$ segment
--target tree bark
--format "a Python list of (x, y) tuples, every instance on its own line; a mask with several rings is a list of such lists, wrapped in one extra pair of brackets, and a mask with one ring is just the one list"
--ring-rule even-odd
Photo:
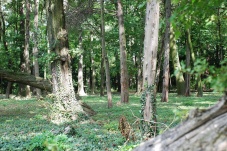
[(166, 0), (165, 2), (166, 24), (165, 34), (164, 47), (164, 55), (163, 72), (163, 82), (162, 93), (162, 97), (161, 101), (164, 102), (168, 102), (169, 83), (169, 62), (170, 46), (170, 24), (171, 8), (171, 0)]
[[(27, 50), (29, 49), (26, 46), (28, 40), (25, 38), (28, 38), (28, 34), (27, 34), (25, 29), (27, 29), (27, 16), (26, 14), (26, 19), (22, 18), (24, 17), (24, 11), (23, 0), (19, 0), (18, 5), (18, 14), (23, 17), (21, 17), (19, 25), (19, 33), (21, 36), (21, 37), (18, 42), (19, 42), (20, 46), (20, 68), (22, 72), (24, 72), (28, 71), (28, 65), (27, 67), (29, 60), (29, 52)], [(20, 84), (19, 87), (19, 93), (21, 96), (28, 97), (26, 96), (30, 95), (30, 88), (28, 86)], [(27, 4), (26, 7), (27, 9)], [(27, 10), (26, 13), (27, 14)]]
[(65, 16), (63, 8), (63, 0), (46, 0), (47, 23), (48, 39), (50, 46), (50, 50), (55, 54), (56, 58), (52, 60), (51, 68), (52, 74), (53, 93), (56, 98), (55, 98), (52, 110), (52, 122), (59, 124), (73, 120), (79, 119), (79, 115), (85, 115), (84, 111), (76, 98), (73, 86), (72, 79), (71, 62), (71, 58), (68, 51), (68, 37), (67, 32), (65, 26)]
[(84, 82), (83, 78), (84, 80), (83, 71), (83, 57), (84, 51), (82, 45), (82, 30), (79, 36), (79, 49), (81, 50), (79, 55), (78, 70), (78, 95), (81, 96), (85, 96), (87, 95), (84, 90)]
[(119, 34), (120, 52), (120, 62), (121, 80), (121, 103), (128, 103), (129, 101), (129, 90), (128, 92), (129, 84), (128, 73), (127, 64), (127, 60), (126, 43), (125, 31), (124, 24), (123, 13), (123, 9), (122, 5), (121, 0), (118, 0), (117, 3), (117, 12), (118, 20), (119, 30)]
[(184, 95), (185, 93), (185, 81), (183, 75), (183, 73), (181, 71), (181, 67), (180, 63), (179, 56), (177, 48), (176, 41), (174, 34), (173, 28), (171, 25), (170, 31), (171, 29), (170, 40), (170, 49), (171, 57), (173, 64), (174, 70), (176, 74), (175, 77), (176, 77), (177, 93), (179, 95)]
[(149, 150), (156, 151), (185, 151), (183, 150), (192, 151), (202, 151), (200, 150), (209, 151), (225, 151), (227, 147), (227, 142), (226, 138), (227, 134), (227, 95), (221, 98), (217, 104), (212, 107), (208, 109), (195, 109), (190, 111), (188, 118), (184, 122), (160, 135), (155, 138), (151, 139), (144, 143), (143, 143), (136, 148), (135, 151), (151, 151)]
[[(0, 69), (0, 78), (4, 80), (11, 81), (7, 83), (9, 84), (8, 85), (13, 83), (11, 82), (14, 82), (19, 83), (32, 86), (33, 87), (41, 89), (45, 91), (52, 92), (52, 86), (51, 82), (40, 77), (36, 77), (32, 75), (26, 73), (18, 72), (13, 72)], [(80, 101), (79, 103), (83, 108), (83, 109), (88, 115), (92, 115), (96, 114), (94, 110), (93, 110), (85, 103)], [(77, 99), (80, 100), (80, 98)]]
[(102, 37), (101, 35), (102, 41), (102, 54), (104, 58), (105, 71), (106, 75), (106, 84), (107, 92), (108, 104), (108, 108), (112, 108), (113, 104), (112, 106), (112, 95), (111, 90), (110, 75), (109, 62), (107, 54), (105, 47), (105, 28), (104, 13), (104, 6), (103, 2), (104, 4), (103, 0), (101, 0), (101, 25)]
[[(38, 55), (38, 32), (39, 28), (38, 27), (39, 7), (39, 0), (34, 0), (34, 5), (35, 3), (34, 10), (34, 29), (35, 27), (34, 34), (34, 39), (33, 54), (33, 62), (34, 72), (34, 76), (37, 77), (39, 76), (39, 70)], [(36, 95), (39, 96), (41, 95), (41, 90), (36, 88), (35, 91)]]
[[(157, 57), (158, 42), (159, 22), (159, 0), (153, 0), (151, 1), (147, 1), (146, 13), (145, 28), (144, 50), (143, 74), (143, 90), (148, 93), (146, 93), (145, 102), (144, 101), (145, 105), (142, 115), (143, 114), (144, 121), (148, 122), (148, 124), (151, 120), (156, 122), (156, 115), (155, 102), (156, 94), (152, 92), (150, 92), (151, 87), (155, 84), (156, 71)], [(154, 125), (154, 133), (156, 133), (157, 132), (156, 125)], [(148, 129), (150, 129), (149, 127), (148, 125)]]
[[(189, 44), (190, 46), (189, 41), (190, 43), (189, 39), (190, 39), (187, 31), (186, 33), (186, 38), (187, 36), (186, 43), (186, 68), (189, 69), (190, 69), (190, 48)], [(185, 79), (185, 96), (190, 96), (190, 73), (186, 72)]]
[[(201, 74), (199, 73), (198, 72), (196, 76), (197, 80), (196, 83), (197, 81), (197, 95), (198, 97), (202, 97), (203, 95), (203, 90), (202, 86), (203, 87), (202, 83)], [(187, 29), (186, 33), (187, 31), (187, 35), (188, 45), (190, 50), (192, 62), (195, 63), (195, 55), (192, 44), (191, 40), (191, 36), (190, 31), (189, 29)]]
[(48, 91), (49, 92), (53, 91), (52, 90), (52, 86), (50, 82), (51, 81), (45, 80), (44, 79), (40, 77), (36, 77), (27, 73), (17, 72), (13, 72), (0, 69), (0, 78), (3, 79), (8, 80), (6, 81), (14, 82), (26, 85), (29, 85), (33, 87)]

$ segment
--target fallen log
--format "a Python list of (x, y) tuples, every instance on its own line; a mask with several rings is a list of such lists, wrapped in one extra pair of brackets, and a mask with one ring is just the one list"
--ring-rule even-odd
[[(0, 69), (0, 78), (9, 81), (23, 84), (32, 86), (33, 87), (37, 88), (50, 92), (52, 92), (52, 87), (51, 82), (40, 77), (36, 77), (32, 75), (25, 73), (20, 72), (16, 72), (8, 71)], [(89, 115), (92, 116), (96, 114), (96, 112), (88, 105), (84, 102), (79, 101), (80, 105), (82, 105), (83, 110)], [(80, 96), (76, 95), (77, 100), (81, 100)]]
[(0, 69), (0, 78), (3, 79), (7, 80), (7, 81), (19, 83), (32, 86), (33, 87), (48, 91), (49, 92), (53, 91), (52, 90), (52, 86), (50, 82), (50, 81), (44, 79), (40, 77), (36, 77), (32, 75), (25, 73), (20, 72), (16, 72), (8, 71)]
[(156, 137), (145, 142), (139, 145), (134, 151), (185, 151), (183, 150), (192, 151), (227, 151), (227, 95), (221, 98), (217, 104), (212, 107), (208, 109), (195, 109), (190, 111), (188, 118), (184, 122), (177, 126)]

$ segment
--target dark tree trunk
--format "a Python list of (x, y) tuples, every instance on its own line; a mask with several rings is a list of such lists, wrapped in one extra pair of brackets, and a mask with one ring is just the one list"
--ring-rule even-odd
[(129, 93), (128, 91), (129, 87), (129, 83), (128, 72), (126, 60), (127, 60), (126, 43), (125, 31), (124, 24), (123, 13), (123, 9), (122, 5), (121, 0), (118, 0), (117, 3), (117, 14), (118, 18), (119, 32), (120, 52), (120, 62), (121, 80), (121, 103), (128, 103), (129, 101)]
[(186, 151), (184, 150), (191, 151), (226, 151), (227, 147), (227, 142), (226, 138), (227, 134), (227, 95), (223, 96), (218, 103), (212, 107), (208, 109), (195, 109), (190, 111), (187, 120), (175, 127), (154, 138), (147, 141), (147, 142), (143, 143), (137, 147), (134, 151)]
[(162, 97), (161, 101), (164, 102), (168, 102), (169, 83), (169, 62), (170, 46), (170, 24), (171, 8), (171, 0), (166, 0), (165, 2), (166, 24), (165, 34), (164, 47), (164, 55), (163, 72), (163, 84), (162, 93)]
[(6, 90), (6, 98), (9, 98), (10, 92), (11, 94), (12, 86), (12, 82), (8, 82)]
[[(189, 28), (186, 33), (186, 38), (187, 36), (186, 43), (186, 67), (187, 69), (190, 68), (190, 49), (193, 49), (189, 47), (191, 46), (189, 45), (191, 45), (192, 48), (191, 39), (190, 37)], [(187, 72), (185, 78), (185, 96), (190, 96), (190, 73)]]

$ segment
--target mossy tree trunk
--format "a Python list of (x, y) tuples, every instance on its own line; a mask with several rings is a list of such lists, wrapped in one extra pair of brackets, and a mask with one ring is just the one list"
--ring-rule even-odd
[(174, 70), (176, 74), (175, 75), (176, 79), (177, 93), (179, 95), (184, 95), (185, 93), (185, 81), (183, 75), (183, 73), (181, 71), (181, 67), (180, 63), (179, 56), (177, 48), (176, 41), (172, 25), (170, 29), (171, 30), (170, 39), (170, 49), (171, 57), (173, 64)]
[(48, 41), (49, 41), (51, 53), (54, 53), (56, 57), (51, 64), (52, 77), (53, 89), (53, 93), (56, 97), (52, 108), (52, 121), (56, 123), (63, 123), (69, 121), (78, 119), (78, 116), (85, 114), (81, 106), (76, 98), (73, 86), (72, 79), (72, 73), (70, 64), (71, 60), (68, 50), (68, 37), (67, 32), (65, 26), (65, 17), (63, 7), (63, 0), (46, 0), (47, 21)]
[[(195, 55), (192, 44), (191, 40), (191, 36), (190, 29), (188, 29), (186, 30), (187, 36), (187, 38), (188, 46), (190, 50), (191, 57), (192, 63), (195, 63)], [(198, 97), (202, 97), (203, 95), (203, 88), (202, 88), (203, 86), (201, 77), (201, 73), (196, 73), (196, 77), (197, 81), (196, 80), (197, 84), (197, 95)]]

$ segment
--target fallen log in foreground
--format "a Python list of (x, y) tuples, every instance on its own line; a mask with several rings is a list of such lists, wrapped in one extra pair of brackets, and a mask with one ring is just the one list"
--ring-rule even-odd
[(205, 110), (197, 109), (191, 110), (188, 117), (186, 121), (175, 127), (158, 136), (139, 145), (134, 151), (192, 151), (227, 151), (227, 95), (221, 98), (217, 104), (210, 108)]

